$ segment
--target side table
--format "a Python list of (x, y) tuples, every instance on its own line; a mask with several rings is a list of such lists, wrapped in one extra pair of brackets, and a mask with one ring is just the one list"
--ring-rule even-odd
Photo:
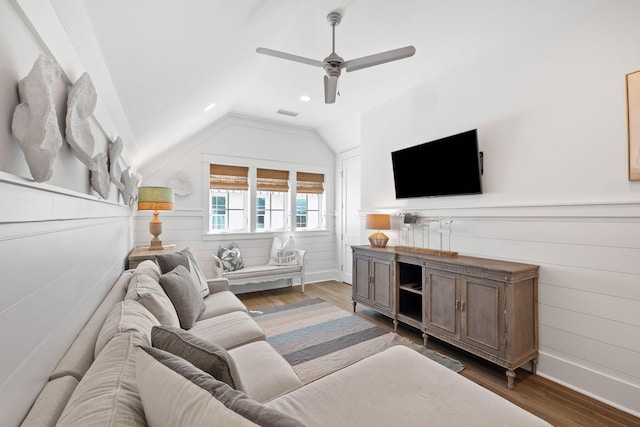
[(143, 246), (134, 248), (131, 252), (128, 257), (128, 269), (136, 268), (142, 261), (147, 260), (155, 260), (156, 255), (168, 254), (176, 252), (176, 245), (164, 245), (162, 250), (149, 250), (149, 246)]

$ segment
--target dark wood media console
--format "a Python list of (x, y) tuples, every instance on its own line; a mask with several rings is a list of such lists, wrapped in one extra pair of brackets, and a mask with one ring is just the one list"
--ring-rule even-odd
[(508, 387), (512, 389), (515, 376), (515, 369), (530, 362), (532, 371), (535, 375), (538, 353), (537, 285), (539, 266), (473, 257), (439, 257), (404, 248), (373, 248), (369, 246), (353, 246), (353, 287), (352, 296), (354, 313), (358, 301), (391, 318), (395, 329), (400, 322), (422, 330), (425, 346), (430, 335), (501, 366), (507, 369)]

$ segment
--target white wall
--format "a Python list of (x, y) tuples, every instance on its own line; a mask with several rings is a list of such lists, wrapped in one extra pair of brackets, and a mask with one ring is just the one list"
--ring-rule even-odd
[[(3, 426), (18, 425), (70, 344), (124, 268), (126, 257), (132, 245), (132, 229), (131, 210), (119, 203), (114, 185), (108, 200), (102, 200), (89, 186), (89, 171), (71, 152), (66, 144), (61, 148), (55, 161), (53, 178), (45, 183), (35, 183), (32, 179), (23, 154), (11, 132), (11, 121), (18, 99), (17, 82), (28, 74), (39, 54), (46, 50), (37, 31), (31, 32), (14, 8), (15, 2), (0, 0), (0, 200), (0, 269), (2, 276), (0, 283), (0, 404), (0, 419)], [(80, 76), (80, 71), (69, 67), (55, 85), (54, 95), (60, 126), (64, 130), (68, 81), (67, 76)], [(92, 123), (92, 131), (96, 139), (96, 150), (106, 151), (107, 137), (95, 119)], [(47, 14), (41, 9), (40, 18)], [(57, 52), (64, 53), (61, 47)]]
[[(211, 272), (211, 259), (208, 253), (216, 253), (220, 244), (227, 245), (234, 241), (238, 244), (246, 265), (257, 265), (267, 263), (273, 233), (241, 233), (208, 235), (205, 231), (208, 215), (208, 177), (209, 163), (232, 157), (246, 158), (247, 165), (256, 162), (269, 162), (273, 166), (294, 169), (312, 166), (324, 171), (327, 209), (327, 231), (295, 232), (281, 232), (281, 236), (294, 234), (297, 247), (307, 251), (307, 282), (337, 278), (337, 259), (336, 255), (334, 186), (334, 153), (315, 132), (310, 129), (285, 125), (236, 115), (229, 115), (148, 162), (141, 171), (144, 178), (143, 185), (167, 185), (169, 178), (179, 172), (186, 173), (193, 185), (193, 193), (187, 196), (175, 196), (175, 211), (160, 213), (164, 231), (160, 237), (165, 244), (175, 244), (179, 250), (188, 245), (196, 253), (207, 275)], [(150, 238), (148, 225), (152, 213), (142, 212), (135, 217), (135, 242), (137, 246), (148, 246)], [(256, 287), (245, 287), (233, 290), (240, 293)]]
[[(362, 168), (362, 208), (368, 210), (395, 212), (418, 212), (423, 216), (453, 216), (452, 249), (470, 255), (540, 264), (540, 373), (640, 416), (640, 221), (640, 183), (627, 182), (627, 160), (625, 74), (640, 69), (640, 26), (636, 25), (640, 10), (638, 1), (589, 1), (539, 2), (537, 7), (548, 7), (547, 17), (508, 41), (450, 70), (439, 78), (362, 115), (362, 164), (372, 166)], [(484, 153), (483, 195), (395, 200), (390, 152), (477, 127), (480, 148)], [(437, 236), (432, 236), (431, 247), (437, 244)]]

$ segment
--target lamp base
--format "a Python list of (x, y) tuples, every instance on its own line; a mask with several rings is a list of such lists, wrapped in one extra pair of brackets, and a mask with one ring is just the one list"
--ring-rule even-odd
[(376, 232), (376, 233), (371, 234), (368, 239), (370, 243), (371, 247), (380, 248), (385, 248), (389, 239), (385, 234), (380, 232)]
[(149, 224), (149, 229), (150, 233), (154, 236), (150, 242), (149, 251), (163, 250), (164, 248), (162, 242), (158, 237), (162, 232), (162, 223), (159, 219), (159, 214), (158, 210), (153, 212), (153, 217)]

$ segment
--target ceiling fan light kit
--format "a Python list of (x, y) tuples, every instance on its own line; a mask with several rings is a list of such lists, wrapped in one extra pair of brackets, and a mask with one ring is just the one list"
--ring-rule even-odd
[(332, 53), (322, 61), (315, 60), (270, 49), (261, 47), (257, 48), (255, 52), (259, 53), (305, 64), (323, 68), (325, 71), (324, 81), (325, 103), (330, 104), (335, 103), (338, 85), (338, 79), (343, 69), (348, 72), (355, 71), (377, 65), (409, 57), (415, 54), (415, 47), (409, 46), (345, 61), (335, 51), (335, 28), (341, 21), (342, 16), (340, 12), (335, 11), (328, 14), (327, 19), (332, 28)]

